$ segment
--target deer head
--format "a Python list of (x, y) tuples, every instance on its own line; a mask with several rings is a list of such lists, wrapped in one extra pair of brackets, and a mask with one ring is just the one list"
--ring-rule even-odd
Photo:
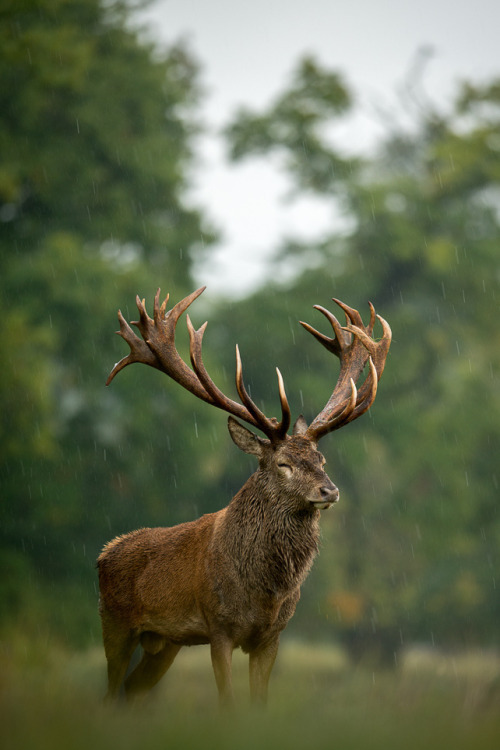
[(323, 510), (339, 500), (339, 491), (324, 470), (325, 458), (317, 449), (314, 442), (303, 436), (308, 424), (300, 416), (295, 425), (291, 436), (286, 435), (283, 439), (275, 443), (261, 438), (229, 416), (228, 425), (231, 436), (235, 444), (243, 451), (258, 457), (260, 470), (265, 479), (266, 495), (293, 513), (302, 511)]

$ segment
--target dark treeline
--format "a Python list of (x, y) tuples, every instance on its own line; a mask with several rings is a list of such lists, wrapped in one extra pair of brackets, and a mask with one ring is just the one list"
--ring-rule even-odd
[[(330, 475), (341, 489), (341, 504), (322, 518), (323, 546), (292, 626), (302, 637), (342, 640), (355, 656), (369, 650), (392, 660), (400, 645), (418, 640), (450, 647), (496, 644), (500, 612), (498, 474), (500, 418), (499, 363), (500, 86), (497, 80), (481, 86), (462, 84), (447, 111), (416, 106), (411, 129), (392, 127), (372, 158), (348, 156), (335, 146), (335, 123), (351, 113), (353, 96), (340, 76), (307, 59), (299, 63), (288, 87), (265, 112), (240, 111), (225, 133), (233, 159), (279, 154), (297, 193), (317, 194), (345, 213), (345, 223), (312, 248), (289, 238), (277, 250), (267, 286), (241, 302), (199, 298), (191, 314), (197, 327), (207, 318), (206, 365), (225, 392), (233, 388), (235, 341), (239, 343), (251, 392), (269, 414), (278, 409), (274, 365), (282, 370), (294, 415), (315, 416), (335, 383), (339, 365), (298, 326), (301, 319), (322, 327), (312, 304), (334, 308), (331, 297), (340, 297), (368, 316), (368, 299), (391, 324), (395, 338), (377, 399), (369, 415), (323, 441)], [(1, 507), (1, 627), (7, 635), (14, 627), (82, 644), (99, 637), (94, 560), (106, 540), (135, 527), (176, 523), (222, 507), (253, 469), (253, 463), (231, 446), (223, 416), (146, 367), (130, 367), (105, 389), (106, 375), (127, 348), (114, 334), (117, 308), (135, 320), (135, 294), (145, 297), (150, 311), (157, 285), (175, 302), (195, 287), (191, 276), (198, 256), (209, 251), (215, 232), (201, 209), (190, 207), (185, 198), (198, 123), (199, 75), (191, 54), (181, 45), (159, 52), (132, 28), (126, 4), (86, 0), (7, 4), (0, 23), (0, 144), (0, 290), (3, 312), (0, 455)], [(179, 348), (187, 353), (184, 331), (179, 334)]]

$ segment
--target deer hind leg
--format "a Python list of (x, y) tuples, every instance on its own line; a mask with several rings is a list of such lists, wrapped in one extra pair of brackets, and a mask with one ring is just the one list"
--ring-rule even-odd
[(145, 693), (154, 687), (172, 664), (181, 647), (165, 641), (162, 637), (154, 633), (146, 632), (141, 635), (140, 641), (143, 648), (143, 655), (141, 660), (125, 681), (125, 691), (128, 700)]
[(250, 692), (252, 703), (264, 706), (267, 704), (268, 688), (268, 684), (271, 672), (277, 655), (279, 643), (279, 637), (269, 643), (250, 652), (249, 659)]
[(108, 690), (104, 700), (110, 701), (118, 697), (130, 660), (139, 640), (136, 634), (127, 627), (117, 621), (105, 611), (101, 613), (104, 646), (107, 662)]

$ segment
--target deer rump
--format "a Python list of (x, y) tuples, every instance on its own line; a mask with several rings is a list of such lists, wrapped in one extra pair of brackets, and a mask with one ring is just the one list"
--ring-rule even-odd
[[(258, 469), (223, 510), (171, 528), (142, 528), (108, 542), (98, 559), (101, 622), (108, 667), (108, 699), (117, 696), (123, 683), (128, 698), (147, 692), (170, 667), (180, 647), (210, 643), (212, 663), (221, 703), (232, 704), (231, 653), (238, 646), (250, 655), (250, 686), (252, 700), (266, 703), (268, 682), (279, 644), (279, 635), (293, 614), (300, 595), (300, 587), (310, 569), (318, 549), (320, 512), (338, 500), (338, 490), (324, 470), (325, 459), (316, 447), (319, 439), (365, 413), (373, 403), (391, 340), (390, 326), (371, 309), (370, 323), (365, 327), (358, 312), (335, 299), (347, 316), (343, 327), (327, 309), (316, 307), (330, 321), (335, 335), (331, 338), (302, 323), (326, 349), (341, 359), (339, 379), (327, 404), (310, 425), (299, 416), (289, 436), (291, 416), (281, 374), (277, 370), (282, 417), (280, 421), (264, 416), (245, 390), (238, 348), (237, 352), (236, 385), (241, 404), (226, 397), (211, 380), (202, 362), (201, 347), (206, 323), (196, 332), (187, 316), (192, 370), (186, 365), (175, 350), (175, 327), (180, 316), (202, 291), (202, 287), (166, 312), (167, 298), (160, 308), (158, 289), (152, 319), (147, 315), (144, 302), (136, 298), (141, 319), (136, 323), (143, 338), (139, 339), (119, 312), (120, 334), (130, 346), (130, 354), (114, 366), (107, 383), (127, 365), (137, 361), (159, 369), (199, 398), (229, 413), (228, 430), (237, 447), (259, 459)], [(143, 647), (143, 659), (125, 681), (125, 675), (132, 654), (139, 642)], [(376, 317), (383, 327), (383, 337), (377, 342), (372, 336)], [(259, 437), (236, 420), (235, 416), (262, 431), (267, 438)], [(368, 373), (358, 392), (356, 384), (367, 364)]]

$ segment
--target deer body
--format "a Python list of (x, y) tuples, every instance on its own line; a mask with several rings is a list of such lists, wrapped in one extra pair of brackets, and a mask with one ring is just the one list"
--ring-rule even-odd
[[(310, 569), (318, 549), (320, 511), (338, 500), (339, 492), (324, 470), (324, 459), (317, 447), (318, 438), (356, 416), (355, 409), (372, 402), (380, 369), (370, 360), (370, 373), (361, 390), (361, 403), (352, 379), (342, 386), (343, 399), (339, 407), (339, 393), (309, 427), (301, 416), (295, 424), (292, 435), (287, 434), (291, 416), (279, 374), (282, 422), (266, 418), (251, 400), (243, 387), (239, 354), (237, 361), (237, 387), (243, 406), (224, 397), (208, 377), (201, 361), (201, 338), (205, 327), (195, 332), (188, 319), (192, 347), (191, 358), (197, 381), (173, 349), (173, 333), (178, 316), (202, 289), (164, 315), (155, 299), (155, 321), (149, 319), (140, 303), (142, 343), (123, 321), (121, 333), (131, 346), (131, 354), (115, 366), (110, 378), (129, 362), (141, 361), (161, 369), (201, 398), (240, 417), (265, 432), (269, 439), (260, 438), (230, 416), (228, 426), (232, 439), (240, 449), (259, 458), (259, 467), (225, 508), (194, 521), (167, 528), (142, 528), (108, 542), (98, 559), (101, 616), (105, 650), (108, 663), (108, 698), (118, 695), (132, 654), (139, 642), (143, 649), (142, 660), (124, 682), (127, 698), (147, 691), (157, 683), (182, 647), (210, 643), (212, 662), (221, 703), (232, 703), (231, 654), (238, 647), (250, 655), (250, 685), (253, 701), (266, 702), (269, 676), (277, 653), (280, 634), (293, 614), (300, 595), (300, 588)], [(342, 349), (348, 349), (335, 319), (336, 338), (331, 340), (308, 328), (342, 359)], [(356, 341), (357, 353), (374, 343), (362, 327)], [(170, 318), (170, 333), (153, 344), (157, 329)], [(388, 347), (388, 327), (384, 320), (384, 348)]]

